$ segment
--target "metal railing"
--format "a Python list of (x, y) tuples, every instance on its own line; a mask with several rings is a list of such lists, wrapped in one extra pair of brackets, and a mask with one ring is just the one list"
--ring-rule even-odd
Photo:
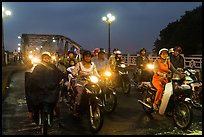
[[(185, 68), (189, 68), (200, 69), (202, 68), (202, 55), (199, 55), (195, 57), (193, 56), (183, 56), (184, 58), (184, 64)], [(133, 56), (129, 54), (125, 55), (123, 55), (123, 58), (125, 62), (128, 66), (132, 65), (136, 65), (136, 59), (138, 55)], [(152, 61), (153, 61), (159, 57), (154, 55), (149, 55), (149, 59)]]

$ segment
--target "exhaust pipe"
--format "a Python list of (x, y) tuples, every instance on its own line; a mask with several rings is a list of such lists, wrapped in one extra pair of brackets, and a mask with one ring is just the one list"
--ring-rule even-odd
[(148, 104), (147, 104), (144, 102), (140, 100), (137, 101), (142, 104), (143, 105), (144, 105), (149, 108), (152, 109), (152, 107)]

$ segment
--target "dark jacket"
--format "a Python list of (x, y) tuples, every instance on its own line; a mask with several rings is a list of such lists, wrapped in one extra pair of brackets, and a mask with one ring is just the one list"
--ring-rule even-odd
[(171, 62), (176, 69), (179, 68), (184, 68), (184, 59), (181, 55), (177, 55), (179, 56), (177, 57), (173, 55), (171, 56), (170, 57)]
[(145, 56), (144, 57), (140, 56), (138, 56), (136, 60), (136, 62), (137, 68), (141, 69), (145, 69), (146, 64), (149, 63), (149, 59)]
[(31, 76), (30, 80), (31, 80), (30, 86), (31, 90), (30, 89), (31, 95), (31, 100), (32, 104), (37, 105), (38, 105), (42, 102), (52, 103), (56, 103), (58, 99), (59, 95), (60, 88), (59, 83), (63, 77), (63, 73), (53, 64), (43, 65), (45, 64), (38, 64), (34, 69)]

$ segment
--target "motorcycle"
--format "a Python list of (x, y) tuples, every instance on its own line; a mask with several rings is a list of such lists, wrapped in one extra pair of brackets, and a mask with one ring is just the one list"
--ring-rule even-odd
[(101, 79), (100, 83), (99, 83), (102, 90), (102, 94), (100, 94), (99, 98), (102, 100), (104, 108), (104, 111), (108, 113), (112, 113), (116, 108), (117, 104), (117, 98), (116, 93), (112, 87), (112, 82), (110, 78), (112, 74), (111, 73), (110, 71), (105, 71), (105, 72), (101, 74)]
[[(85, 81), (85, 84), (83, 85), (84, 89), (84, 91), (82, 95), (81, 104), (79, 110), (80, 117), (81, 116), (87, 114), (87, 116), (89, 123), (90, 130), (94, 133), (97, 133), (102, 127), (104, 119), (103, 114), (103, 105), (101, 99), (97, 97), (102, 93), (102, 91), (98, 83), (99, 79), (95, 76), (91, 75), (92, 76), (85, 76), (80, 79)], [(75, 100), (77, 93), (76, 89), (74, 87), (74, 80), (77, 80), (73, 78), (71, 81), (71, 85), (70, 88), (65, 96), (65, 102), (69, 109), (74, 115), (74, 110)]]
[(30, 82), (29, 81), (32, 74), (31, 72), (25, 72), (25, 91), (26, 101), (29, 112), (33, 111), (33, 120), (36, 124), (36, 125), (40, 126), (41, 130), (41, 134), (43, 135), (47, 135), (48, 134), (48, 130), (49, 126), (51, 126), (53, 122), (53, 119), (55, 103), (48, 103), (47, 101), (43, 100), (40, 104), (36, 105), (33, 105), (31, 97), (32, 95), (30, 86)]
[(191, 99), (192, 106), (197, 109), (198, 109), (202, 110), (202, 84), (198, 79), (196, 76), (196, 70), (192, 69), (183, 68), (183, 73), (184, 73), (188, 75), (186, 76), (183, 83), (191, 86), (192, 88), (193, 93)]
[(122, 88), (123, 93), (126, 94), (130, 94), (131, 87), (131, 83), (128, 73), (128, 71), (125, 64), (124, 63), (120, 63), (122, 64), (118, 64), (116, 67), (116, 70), (117, 76), (115, 80), (115, 88), (119, 87)]
[[(187, 129), (191, 126), (193, 117), (193, 113), (192, 108), (190, 103), (190, 99), (192, 92), (192, 90), (190, 86), (182, 84), (183, 79), (180, 78), (176, 75), (172, 75), (172, 74), (168, 76), (171, 77), (171, 81), (165, 85), (165, 89), (162, 97), (161, 104), (159, 108), (159, 114), (163, 115), (164, 114), (168, 116), (173, 117), (173, 120), (177, 127), (178, 127), (183, 130)], [(141, 103), (146, 113), (150, 114), (154, 112), (153, 106), (154, 100), (156, 93), (156, 88), (150, 83), (152, 82), (146, 82), (143, 86), (143, 90), (142, 100), (138, 100), (139, 103)]]
[(137, 67), (133, 73), (133, 82), (136, 88), (139, 88), (142, 82), (147, 82), (151, 81), (151, 79), (153, 75), (153, 74), (152, 70), (154, 69), (154, 65), (153, 65), (150, 63), (148, 63), (143, 70), (138, 68)]

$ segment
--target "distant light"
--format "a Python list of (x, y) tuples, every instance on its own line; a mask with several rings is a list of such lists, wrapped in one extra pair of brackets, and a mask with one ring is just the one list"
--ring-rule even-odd
[(108, 13), (107, 16), (109, 18), (113, 15), (110, 13)]
[(5, 10), (4, 6), (3, 8), (2, 6), (2, 12), (6, 11)]
[(8, 10), (4, 13), (9, 16), (11, 15), (11, 11)]
[(106, 16), (105, 18), (105, 16), (103, 17), (102, 18), (103, 21), (109, 24), (110, 23), (111, 23), (115, 20), (115, 16), (114, 16), (110, 13), (109, 12)]
[(19, 44), (18, 42), (18, 46), (21, 46), (20, 42)]
[(21, 39), (21, 36), (18, 36), (18, 39)]
[(43, 48), (43, 46), (40, 47)]
[(107, 20), (107, 17), (102, 17), (102, 20), (105, 21)]
[(53, 39), (53, 42), (55, 42), (57, 41)]

